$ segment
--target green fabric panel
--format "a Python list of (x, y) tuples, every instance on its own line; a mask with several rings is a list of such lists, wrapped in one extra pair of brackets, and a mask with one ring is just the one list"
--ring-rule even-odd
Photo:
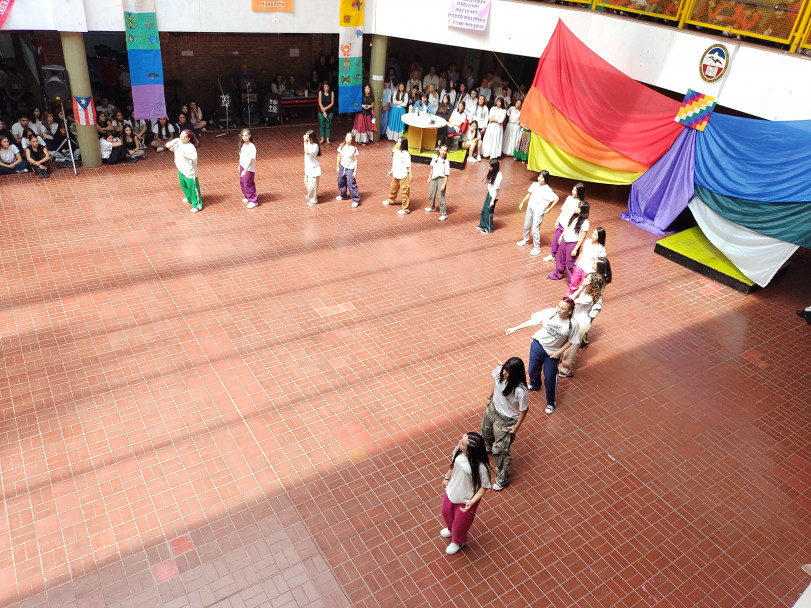
[(127, 47), (128, 50), (138, 49), (141, 50), (159, 50), (160, 46), (156, 15), (155, 13), (137, 13), (125, 12), (125, 32)]
[(811, 249), (811, 203), (783, 202), (760, 203), (717, 194), (695, 183), (695, 194), (714, 211), (728, 220), (761, 234)]

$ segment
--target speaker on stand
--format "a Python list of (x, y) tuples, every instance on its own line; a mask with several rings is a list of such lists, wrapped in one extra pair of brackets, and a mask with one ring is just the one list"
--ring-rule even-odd
[[(54, 65), (48, 65), (42, 67), (45, 94), (48, 101), (59, 103), (66, 122), (65, 126), (67, 127), (67, 116), (64, 110), (64, 104), (65, 100), (69, 100), (71, 96), (66, 69), (62, 66)], [(75, 159), (73, 153), (69, 129), (67, 132), (67, 139), (69, 151), (75, 175), (77, 175)]]

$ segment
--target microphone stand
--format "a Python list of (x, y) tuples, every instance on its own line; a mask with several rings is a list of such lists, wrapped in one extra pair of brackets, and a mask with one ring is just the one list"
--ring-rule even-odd
[(230, 97), (226, 98), (223, 90), (221, 84), (219, 77), (217, 77), (218, 85), (221, 92), (221, 100), (225, 101), (226, 117), (226, 128), (225, 133), (217, 134), (217, 138), (228, 135), (230, 122), (229, 111), (230, 101)]
[(251, 124), (251, 120), (250, 116), (251, 112), (250, 107), (251, 104), (250, 99), (250, 86), (249, 88), (250, 81), (245, 77), (246, 101), (247, 105), (248, 125), (250, 128)]
[(64, 111), (64, 104), (60, 101), (61, 112), (63, 117), (65, 117), (65, 121), (66, 135), (69, 151), (70, 158), (72, 163), (75, 176), (78, 176), (76, 166), (75, 159), (73, 153), (71, 141), (71, 135), (69, 127), (67, 123), (66, 115)]

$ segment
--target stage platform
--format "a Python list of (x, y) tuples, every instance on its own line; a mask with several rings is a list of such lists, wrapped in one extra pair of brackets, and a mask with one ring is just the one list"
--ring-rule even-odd
[(753, 290), (757, 285), (739, 271), (735, 265), (708, 240), (699, 227), (696, 226), (667, 237), (657, 242), (654, 252), (715, 281), (730, 287), (742, 293), (746, 294)]

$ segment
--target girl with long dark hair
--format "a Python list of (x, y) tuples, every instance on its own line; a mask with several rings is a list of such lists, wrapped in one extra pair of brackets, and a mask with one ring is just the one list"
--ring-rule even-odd
[(469, 530), (473, 522), (482, 497), (491, 486), (491, 471), (484, 439), (478, 432), (466, 432), (461, 438), (451, 457), (450, 465), (443, 477), (443, 486), (445, 493), (443, 497), (442, 514), (446, 527), (441, 530), (440, 537), (453, 539), (445, 551), (450, 555), (457, 553), (467, 542)]
[(588, 233), (589, 225), (589, 203), (582, 200), (574, 215), (569, 218), (568, 222), (559, 238), (558, 248), (556, 256), (556, 269), (547, 277), (552, 280), (558, 280), (563, 278), (565, 272), (568, 277), (572, 278), (574, 262)]
[(588, 274), (593, 272), (593, 266), (596, 262), (597, 258), (606, 256), (606, 230), (602, 227), (595, 228), (590, 237), (584, 241), (580, 254), (577, 259), (569, 284), (567, 295), (574, 298), (573, 294), (582, 290), (577, 289), (583, 286)]
[(256, 160), (257, 156), (256, 148), (252, 141), (250, 130), (246, 128), (241, 131), (239, 146), (239, 165), (240, 185), (243, 196), (242, 202), (247, 204), (247, 208), (253, 208), (257, 206), (258, 196), (255, 185)]
[(503, 176), (500, 170), (500, 165), (497, 159), (490, 160), (490, 167), (486, 177), (487, 187), (488, 192), (480, 215), (480, 221), (477, 227), (483, 234), (488, 234), (493, 232), (493, 219), (494, 209), (499, 197)]
[(512, 357), (492, 371), (495, 382), (481, 425), (481, 433), (485, 441), (488, 452), (492, 452), (495, 464), (496, 476), (493, 489), (498, 492), (511, 482), (511, 461), (510, 448), (520, 427), (528, 413), (529, 399), (524, 361), (517, 357)]
[(553, 237), (551, 241), (550, 254), (543, 258), (545, 262), (554, 260), (557, 253), (560, 236), (564, 229), (568, 224), (569, 220), (585, 196), (585, 185), (579, 181), (572, 189), (571, 193), (566, 199), (555, 222), (556, 229)]
[[(560, 365), (558, 375), (564, 378), (573, 377), (575, 373), (579, 348), (584, 348), (583, 344), (594, 320), (602, 309), (603, 305), (603, 294), (607, 283), (605, 275), (594, 272), (589, 275), (588, 283), (575, 300), (574, 316), (579, 326), (579, 344), (572, 346), (564, 352)], [(601, 258), (607, 262), (606, 258)]]
[(352, 132), (355, 137), (356, 141), (362, 145), (373, 142), (375, 127), (372, 121), (374, 104), (374, 97), (369, 83), (366, 83), (363, 88), (363, 92), (361, 106), (361, 111), (356, 114), (352, 130)]
[(392, 95), (391, 101), (392, 105), (389, 114), (386, 132), (386, 137), (391, 141), (398, 141), (404, 130), (404, 124), (402, 120), (409, 98), (404, 83), (400, 82), (397, 86), (396, 90)]

